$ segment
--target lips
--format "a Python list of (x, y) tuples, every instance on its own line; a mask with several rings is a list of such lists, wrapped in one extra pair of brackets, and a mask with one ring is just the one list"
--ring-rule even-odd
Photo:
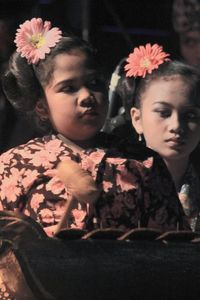
[(92, 109), (91, 110), (87, 110), (83, 112), (79, 115), (79, 119), (80, 118), (86, 122), (91, 122), (89, 121), (95, 122), (96, 122), (96, 121), (99, 117), (99, 115), (96, 110)]
[(179, 146), (183, 146), (185, 144), (185, 140), (181, 138), (169, 138), (171, 139), (167, 139), (166, 142), (167, 144), (173, 147), (176, 146), (176, 147)]
[(83, 114), (83, 115), (96, 116), (98, 115), (97, 111), (92, 109), (88, 109), (90, 110), (86, 110)]

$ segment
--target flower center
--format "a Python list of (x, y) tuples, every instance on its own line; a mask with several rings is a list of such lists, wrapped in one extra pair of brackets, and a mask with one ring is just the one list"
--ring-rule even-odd
[(149, 58), (143, 58), (140, 63), (140, 66), (146, 68), (148, 68), (151, 64), (151, 60), (150, 62)]
[(30, 41), (32, 45), (36, 48), (39, 48), (45, 44), (45, 38), (40, 34), (35, 34), (31, 36), (31, 40)]

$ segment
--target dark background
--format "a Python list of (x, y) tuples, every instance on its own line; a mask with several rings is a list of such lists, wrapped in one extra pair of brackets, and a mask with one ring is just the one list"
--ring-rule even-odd
[(103, 69), (108, 77), (122, 57), (127, 56), (134, 46), (148, 42), (163, 44), (165, 51), (171, 52), (173, 56), (178, 56), (177, 43), (177, 39), (173, 33), (171, 17), (172, 0), (39, 0), (0, 0), (0, 17), (12, 19), (14, 33), (19, 24), (33, 17), (42, 17), (43, 19), (52, 21), (53, 25), (61, 27), (65, 31), (71, 31), (87, 39), (97, 48)]

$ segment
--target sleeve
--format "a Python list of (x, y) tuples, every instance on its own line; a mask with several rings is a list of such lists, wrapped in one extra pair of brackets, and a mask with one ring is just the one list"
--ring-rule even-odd
[(119, 228), (123, 230), (128, 230), (132, 228), (142, 227), (158, 229), (163, 231), (181, 229), (189, 229), (185, 221), (184, 214), (180, 204), (172, 178), (163, 161), (160, 157), (150, 157), (142, 161), (117, 157), (109, 157), (100, 155), (98, 151), (94, 151), (89, 154), (82, 163), (86, 169), (90, 172), (102, 191), (100, 196), (95, 205), (94, 212), (95, 210), (97, 222), (99, 227), (110, 227)]
[(16, 147), (4, 153), (0, 157), (0, 210), (17, 210), (22, 211), (26, 204), (26, 199), (25, 194), (26, 196), (27, 191), (31, 185), (36, 179), (38, 176), (37, 170), (28, 170), (25, 163), (24, 159)]
[(90, 172), (101, 190), (100, 196), (94, 206), (94, 214), (96, 223), (95, 225), (101, 228), (111, 227), (124, 230), (132, 228), (138, 227), (141, 217), (141, 202), (144, 197), (145, 192), (142, 188), (143, 184), (142, 183), (141, 170), (145, 170), (144, 166), (139, 162), (118, 157), (107, 157), (105, 152), (97, 150), (89, 153), (89, 154), (82, 162), (82, 166)]

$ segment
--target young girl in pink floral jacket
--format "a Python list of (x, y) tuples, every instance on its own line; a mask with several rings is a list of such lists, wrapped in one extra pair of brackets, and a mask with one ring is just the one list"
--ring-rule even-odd
[(135, 151), (137, 160), (134, 159), (134, 152), (129, 160), (120, 152), (110, 148), (117, 148), (118, 144), (100, 132), (105, 120), (108, 106), (105, 87), (98, 73), (94, 51), (87, 43), (73, 36), (63, 36), (59, 28), (51, 28), (50, 22), (44, 22), (40, 19), (35, 18), (21, 25), (17, 32), (15, 42), (17, 46), (17, 50), (11, 58), (8, 70), (3, 79), (3, 85), (4, 91), (9, 100), (16, 108), (29, 114), (35, 114), (38, 122), (49, 134), (9, 150), (0, 156), (0, 205), (2, 210), (10, 210), (22, 212), (36, 220), (50, 236), (54, 234), (77, 185), (77, 190), (81, 176), (77, 174), (70, 178), (73, 188), (62, 181), (57, 168), (58, 164), (63, 161), (75, 161), (85, 173), (91, 175), (99, 192), (94, 200), (81, 200), (74, 196), (66, 222), (68, 228), (78, 228), (89, 230), (99, 227), (104, 228), (110, 227), (126, 230), (140, 226), (145, 227), (158, 228), (162, 230), (176, 229), (178, 224), (179, 228), (185, 228), (183, 212), (170, 176), (160, 157), (152, 151), (144, 148)]

